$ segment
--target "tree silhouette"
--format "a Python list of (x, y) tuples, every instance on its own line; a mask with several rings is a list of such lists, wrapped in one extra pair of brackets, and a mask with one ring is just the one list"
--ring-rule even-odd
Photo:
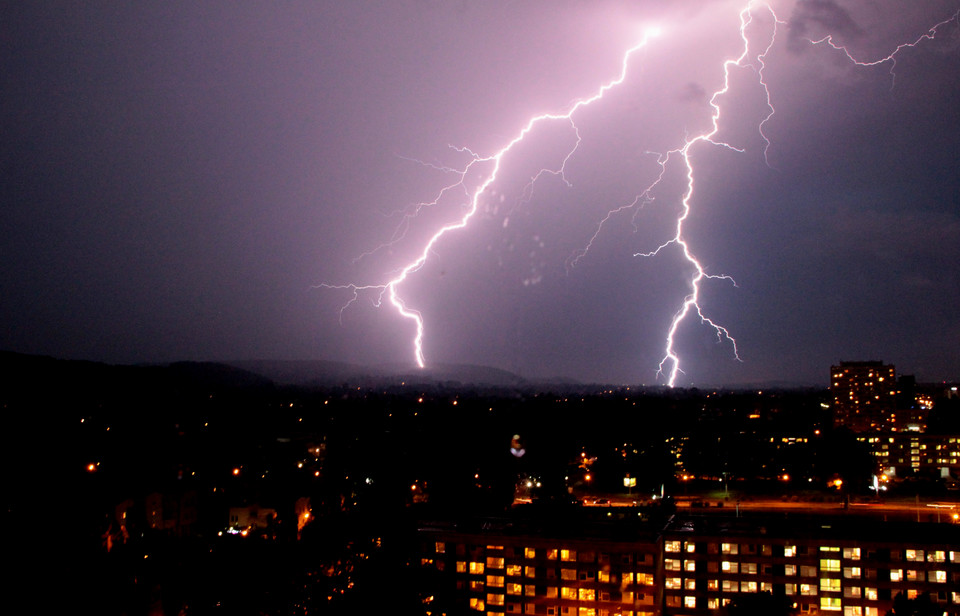
[(774, 596), (769, 591), (757, 594), (742, 594), (735, 599), (726, 607), (725, 616), (790, 616), (794, 611), (789, 601), (784, 596)]
[(903, 592), (899, 592), (893, 599), (893, 609), (887, 612), (885, 616), (938, 616), (941, 612), (932, 601), (928, 593), (922, 594), (913, 599), (908, 598)]

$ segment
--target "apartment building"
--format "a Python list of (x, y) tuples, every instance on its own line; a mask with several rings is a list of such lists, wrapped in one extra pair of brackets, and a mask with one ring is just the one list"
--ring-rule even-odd
[(862, 517), (725, 518), (708, 516), (673, 520), (663, 532), (664, 613), (689, 616), (714, 613), (742, 593), (768, 593), (786, 597), (800, 614), (834, 614), (846, 616), (883, 616), (892, 606), (892, 600), (900, 591), (912, 598), (927, 592), (946, 616), (960, 616), (960, 528), (954, 525), (893, 523)]
[(845, 616), (884, 616), (900, 591), (911, 598), (927, 593), (945, 616), (960, 616), (960, 525), (928, 523), (908, 524), (845, 516), (735, 517), (711, 513), (703, 516), (676, 516), (660, 528), (606, 524), (600, 519), (597, 527), (579, 526), (575, 532), (543, 534), (530, 525), (493, 527), (464, 532), (456, 528), (422, 528), (420, 566), (442, 572), (446, 583), (455, 587), (456, 613), (507, 614), (539, 614), (551, 616), (697, 616), (716, 614), (745, 593), (766, 593), (785, 598), (797, 613)]
[(436, 569), (456, 588), (455, 595), (458, 608), (482, 614), (533, 614), (549, 616), (657, 616), (661, 614), (662, 592), (659, 535), (653, 527), (622, 524), (597, 525), (582, 529), (584, 534), (545, 531), (533, 525), (514, 526), (468, 532), (446, 529), (421, 530), (421, 566)]

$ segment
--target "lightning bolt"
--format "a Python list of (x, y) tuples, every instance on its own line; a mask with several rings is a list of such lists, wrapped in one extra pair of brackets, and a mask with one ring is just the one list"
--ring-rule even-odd
[(783, 23), (768, 5), (763, 5), (773, 18), (773, 27), (765, 48), (757, 57), (758, 69), (748, 62), (750, 55), (750, 41), (746, 30), (753, 22), (753, 5), (752, 1), (740, 11), (740, 36), (743, 44), (741, 53), (737, 58), (724, 61), (723, 66), (724, 79), (721, 87), (713, 93), (709, 101), (712, 110), (710, 130), (701, 134), (687, 138), (682, 146), (668, 152), (658, 159), (662, 172), (642, 194), (650, 194), (661, 181), (672, 158), (678, 158), (685, 169), (686, 187), (681, 202), (681, 213), (677, 220), (675, 235), (651, 251), (636, 253), (635, 257), (654, 257), (671, 245), (679, 247), (684, 258), (693, 268), (693, 274), (689, 281), (690, 290), (672, 319), (666, 335), (665, 354), (659, 365), (657, 375), (665, 379), (668, 386), (673, 387), (681, 371), (680, 360), (675, 347), (676, 334), (680, 326), (691, 313), (695, 313), (701, 322), (715, 330), (719, 344), (726, 340), (731, 344), (734, 358), (740, 362), (736, 341), (727, 329), (706, 316), (699, 302), (701, 284), (706, 280), (721, 280), (730, 282), (736, 286), (735, 279), (725, 274), (708, 274), (693, 252), (683, 233), (684, 224), (690, 215), (692, 200), (695, 193), (695, 167), (690, 155), (695, 146), (706, 144), (722, 147), (738, 152), (743, 150), (716, 138), (720, 130), (721, 110), (720, 99), (730, 91), (731, 70), (735, 67), (740, 68), (749, 67), (755, 70), (766, 97), (767, 113), (757, 129), (765, 143), (764, 154), (771, 143), (763, 132), (763, 126), (774, 114), (769, 90), (763, 76), (764, 58), (774, 44), (778, 25)]
[(952, 22), (960, 22), (960, 9), (950, 17), (934, 25), (912, 42), (900, 44), (889, 54), (874, 60), (859, 60), (844, 46), (834, 42), (831, 34), (817, 40), (806, 39), (812, 44), (817, 45), (826, 44), (836, 50), (843, 52), (849, 61), (858, 66), (869, 67), (890, 63), (891, 89), (895, 88), (897, 56), (902, 50), (915, 47), (925, 40), (934, 40), (940, 28)]
[[(532, 117), (513, 139), (497, 152), (487, 156), (482, 156), (464, 147), (459, 150), (470, 155), (470, 160), (463, 168), (455, 171), (456, 181), (442, 188), (432, 201), (418, 205), (417, 211), (423, 206), (436, 205), (448, 193), (459, 189), (466, 190), (465, 183), (468, 175), (475, 166), (488, 162), (492, 167), (486, 177), (470, 195), (468, 208), (459, 220), (443, 226), (430, 237), (417, 257), (399, 270), (394, 276), (382, 284), (368, 285), (346, 284), (342, 285), (320, 284), (320, 288), (343, 289), (351, 291), (351, 297), (341, 309), (340, 314), (359, 299), (359, 294), (364, 291), (375, 291), (377, 298), (373, 304), (379, 307), (385, 299), (395, 308), (400, 315), (414, 322), (416, 331), (413, 343), (415, 360), (420, 369), (426, 366), (423, 351), (424, 322), (421, 312), (406, 306), (397, 289), (408, 277), (422, 268), (434, 247), (444, 235), (466, 227), (479, 208), (480, 198), (497, 179), (503, 158), (507, 154), (540, 124), (550, 121), (560, 121), (569, 123), (576, 137), (575, 143), (563, 158), (557, 170), (542, 170), (531, 180), (531, 184), (544, 174), (563, 176), (564, 167), (581, 143), (579, 133), (572, 117), (580, 109), (602, 98), (606, 92), (622, 83), (627, 78), (629, 61), (633, 55), (648, 44), (649, 40), (659, 34), (658, 29), (650, 28), (644, 34), (640, 42), (626, 51), (622, 60), (620, 73), (616, 78), (600, 87), (592, 96), (578, 100), (563, 113), (545, 113)], [(391, 241), (396, 241), (396, 233)]]
[[(606, 225), (620, 213), (641, 208), (654, 200), (653, 193), (661, 183), (671, 165), (681, 165), (685, 179), (674, 235), (649, 252), (635, 252), (634, 257), (653, 258), (669, 248), (676, 248), (693, 270), (687, 283), (689, 291), (672, 317), (665, 339), (664, 355), (656, 373), (672, 388), (682, 372), (676, 346), (677, 332), (685, 320), (693, 314), (716, 333), (718, 343), (729, 342), (734, 359), (740, 361), (736, 340), (727, 329), (707, 316), (699, 303), (703, 281), (714, 280), (736, 284), (733, 278), (725, 274), (711, 274), (698, 259), (684, 235), (684, 225), (690, 216), (696, 191), (696, 170), (692, 155), (695, 148), (711, 146), (740, 152), (744, 150), (718, 138), (722, 116), (721, 99), (730, 92), (733, 69), (753, 69), (766, 98), (767, 112), (758, 124), (757, 130), (763, 142), (764, 159), (769, 167), (767, 154), (771, 143), (764, 130), (776, 113), (764, 74), (767, 56), (775, 43), (779, 26), (784, 24), (769, 5), (750, 1), (739, 11), (741, 50), (739, 56), (722, 61), (723, 83), (708, 99), (711, 110), (709, 129), (699, 134), (685, 137), (681, 144), (663, 154), (653, 152), (660, 170), (654, 180), (628, 203), (612, 209), (601, 219), (584, 247), (574, 252), (566, 263), (568, 271), (586, 256)], [(365, 293), (373, 293), (373, 305), (379, 307), (386, 301), (403, 317), (412, 321), (415, 327), (413, 350), (417, 365), (422, 368), (426, 365), (423, 350), (424, 325), (423, 314), (406, 304), (399, 292), (401, 285), (423, 267), (439, 241), (449, 233), (465, 228), (478, 211), (481, 199), (498, 177), (504, 157), (541, 124), (552, 122), (568, 123), (576, 140), (555, 169), (542, 169), (528, 182), (525, 192), (543, 175), (558, 176), (569, 186), (563, 170), (580, 145), (580, 133), (573, 119), (577, 111), (603, 98), (606, 92), (622, 84), (627, 78), (630, 61), (660, 30), (651, 29), (645, 32), (640, 42), (623, 53), (619, 76), (599, 87), (593, 95), (578, 100), (561, 113), (545, 113), (533, 117), (499, 150), (486, 156), (462, 147), (453, 149), (468, 157), (468, 163), (458, 168), (419, 162), (454, 176), (454, 180), (440, 189), (431, 200), (419, 203), (403, 213), (401, 221), (387, 242), (361, 255), (358, 260), (399, 241), (405, 234), (410, 222), (425, 208), (437, 206), (448, 195), (461, 191), (466, 198), (465, 210), (459, 219), (440, 227), (424, 244), (421, 251), (410, 261), (377, 284), (319, 284), (320, 288), (347, 290), (351, 295), (340, 311), (340, 316)], [(868, 67), (890, 62), (891, 79), (895, 80), (896, 57), (903, 50), (935, 38), (939, 29), (952, 21), (960, 22), (959, 11), (951, 17), (936, 24), (912, 42), (901, 44), (888, 55), (871, 61), (860, 60), (830, 36), (808, 42), (814, 45), (827, 45), (843, 53), (854, 65)], [(747, 30), (754, 22), (754, 13), (759, 10), (767, 12), (773, 24), (761, 51), (753, 56)], [(467, 184), (472, 173), (477, 173), (483, 178), (472, 191)]]

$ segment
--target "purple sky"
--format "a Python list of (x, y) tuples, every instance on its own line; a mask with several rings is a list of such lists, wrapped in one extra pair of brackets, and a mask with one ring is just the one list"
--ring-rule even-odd
[[(453, 194), (412, 222), (404, 239), (356, 260), (392, 237), (404, 211), (432, 198), (468, 160), (456, 147), (491, 156), (505, 146), (534, 114), (564, 111), (619, 75), (621, 57), (655, 23), (662, 34), (630, 59), (625, 83), (573, 115), (581, 140), (561, 179), (550, 174), (527, 186), (539, 169), (558, 167), (577, 137), (568, 122), (543, 123), (507, 155), (467, 229), (450, 233), (435, 245), (425, 266), (398, 288), (406, 303), (424, 314), (426, 362), (485, 364), (522, 375), (654, 384), (667, 329), (688, 290), (692, 270), (674, 245), (652, 258), (635, 257), (672, 237), (683, 191), (683, 169), (672, 165), (650, 203), (613, 216), (574, 268), (564, 266), (590, 239), (606, 212), (630, 203), (657, 176), (657, 155), (710, 128), (709, 96), (723, 85), (723, 61), (740, 55), (739, 3), (723, 1), (485, 1), (396, 0), (389, 2), (31, 2), (8, 5), (0, 22), (0, 349), (116, 363), (270, 358), (413, 364), (413, 324), (368, 293), (341, 313), (350, 293), (317, 284), (384, 284), (418, 253), (437, 225), (459, 218), (469, 197)], [(895, 81), (889, 66), (855, 67), (840, 51), (807, 42), (831, 34), (857, 58), (876, 61), (960, 10), (959, 1), (804, 0), (771, 4), (783, 21), (763, 71), (776, 113), (765, 125), (768, 165), (758, 126), (767, 112), (755, 69), (733, 68), (718, 137), (743, 153), (703, 143), (690, 150), (697, 181), (684, 236), (708, 274), (729, 274), (738, 284), (709, 280), (702, 285), (701, 309), (737, 339), (741, 363), (709, 327), (687, 318), (676, 335), (682, 371), (677, 384), (732, 384), (777, 380), (826, 384), (828, 367), (839, 360), (882, 359), (923, 380), (960, 379), (960, 26), (953, 20), (935, 38), (898, 52)], [(755, 58), (772, 30), (770, 15), (758, 3), (750, 33)]]

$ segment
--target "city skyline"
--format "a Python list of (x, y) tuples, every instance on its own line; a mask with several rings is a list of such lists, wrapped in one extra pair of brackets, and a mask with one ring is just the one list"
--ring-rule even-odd
[[(954, 0), (877, 8), (864, 2), (778, 2), (753, 5), (747, 60), (724, 73), (722, 62), (739, 56), (742, 2), (688, 3), (497, 3), (478, 5), (408, 1), (377, 8), (321, 2), (270, 8), (253, 2), (230, 6), (73, 6), (56, 3), (16, 8), (1, 27), (5, 41), (2, 225), (3, 350), (118, 363), (188, 360), (319, 359), (365, 364), (414, 364), (412, 323), (366, 295), (343, 311), (353, 290), (319, 285), (383, 285), (417, 254), (436, 227), (462, 215), (469, 190), (403, 226), (402, 217), (452, 183), (449, 170), (500, 151), (536, 114), (563, 114), (619, 75), (624, 54), (652, 26), (661, 34), (630, 58), (621, 88), (577, 112), (574, 121), (540, 126), (504, 160), (501, 175), (480, 197), (478, 217), (432, 246), (424, 265), (398, 291), (407, 306), (424, 314), (426, 363), (491, 365), (529, 378), (568, 377), (584, 382), (657, 384), (666, 331), (689, 289), (692, 269), (673, 246), (644, 258), (670, 238), (685, 185), (681, 167), (672, 167), (650, 199), (606, 218), (608, 213), (629, 205), (657, 178), (660, 156), (710, 129), (711, 95), (730, 83), (718, 104), (726, 111), (714, 144), (698, 143), (689, 152), (697, 179), (684, 238), (708, 275), (734, 279), (705, 281), (701, 289), (703, 313), (735, 337), (739, 356), (709, 327), (688, 318), (678, 331), (679, 385), (779, 381), (824, 383), (837, 361), (881, 359), (922, 381), (955, 380), (960, 372), (960, 229), (956, 143), (960, 130), (960, 25)], [(827, 36), (860, 62), (876, 62), (898, 49), (896, 61), (861, 67), (822, 39)]]

